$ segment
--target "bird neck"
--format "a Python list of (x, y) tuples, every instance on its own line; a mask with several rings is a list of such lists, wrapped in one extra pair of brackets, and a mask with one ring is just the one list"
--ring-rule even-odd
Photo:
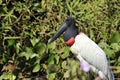
[[(74, 44), (75, 40), (74, 36), (73, 38), (72, 36), (69, 40), (65, 41), (65, 44), (68, 46), (72, 46)], [(82, 33), (80, 32), (77, 34), (80, 35)], [(76, 34), (76, 36), (77, 36), (77, 35)]]
[(74, 44), (75, 40), (75, 39), (76, 38), (72, 37), (67, 41), (64, 43), (68, 46), (72, 46)]

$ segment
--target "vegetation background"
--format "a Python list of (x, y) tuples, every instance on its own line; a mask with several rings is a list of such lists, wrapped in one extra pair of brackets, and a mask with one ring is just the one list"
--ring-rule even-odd
[(0, 0), (0, 80), (6, 79), (7, 80), (39, 80), (37, 79), (44, 80), (45, 80), (46, 77), (48, 80), (86, 80), (88, 77), (86, 73), (82, 72), (79, 68), (79, 62), (69, 50), (69, 47), (65, 46), (62, 37), (56, 40), (57, 41), (51, 44), (47, 44), (48, 42), (56, 31), (65, 20), (67, 17), (71, 16), (75, 18), (77, 23), (75, 24), (78, 26), (79, 30), (85, 33), (86, 34), (93, 40), (104, 50), (111, 65), (110, 67), (111, 67), (114, 73), (115, 77), (116, 80), (120, 80), (120, 0)]

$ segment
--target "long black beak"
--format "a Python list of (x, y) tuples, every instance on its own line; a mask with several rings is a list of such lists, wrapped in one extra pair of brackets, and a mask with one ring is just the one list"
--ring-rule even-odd
[(66, 21), (59, 29), (50, 41), (49, 43), (51, 43), (57, 39), (67, 28), (68, 26), (66, 23)]

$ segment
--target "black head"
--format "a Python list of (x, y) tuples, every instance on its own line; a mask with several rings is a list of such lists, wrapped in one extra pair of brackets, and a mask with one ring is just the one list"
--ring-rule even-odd
[(65, 21), (66, 25), (67, 23), (69, 28), (70, 26), (71, 25), (75, 24), (75, 19), (71, 17), (68, 17)]
[(55, 40), (64, 32), (65, 32), (64, 37), (65, 42), (66, 41), (70, 39), (71, 37), (75, 37), (78, 33), (78, 30), (76, 26), (75, 25), (75, 19), (71, 17), (67, 18), (66, 20), (59, 29), (53, 37), (49, 43), (53, 42)]

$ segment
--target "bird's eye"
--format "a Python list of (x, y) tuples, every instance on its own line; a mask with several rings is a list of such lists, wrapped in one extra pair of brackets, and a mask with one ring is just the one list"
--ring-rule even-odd
[(69, 22), (70, 20), (69, 19), (65, 20)]
[(70, 17), (66, 19), (66, 23), (70, 24), (71, 23), (75, 20), (71, 17)]
[(72, 21), (69, 19), (67, 19), (66, 22), (70, 23)]

